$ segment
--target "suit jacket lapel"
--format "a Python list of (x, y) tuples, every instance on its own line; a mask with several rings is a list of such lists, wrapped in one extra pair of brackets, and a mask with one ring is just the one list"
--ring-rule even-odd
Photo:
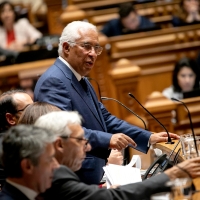
[[(94, 116), (100, 124), (105, 131), (105, 124), (102, 123), (103, 121), (101, 112), (99, 110), (99, 105), (95, 104), (97, 105), (97, 112), (93, 109), (92, 108), (90, 104), (90, 99), (89, 97), (82, 87), (79, 83), (77, 79), (71, 70), (58, 58), (55, 63), (56, 66), (64, 73), (67, 78), (71, 80), (72, 87), (73, 87), (83, 100), (88, 107), (91, 112), (92, 112)], [(92, 97), (94, 97), (94, 96), (91, 92)], [(96, 103), (95, 100), (94, 103)], [(97, 97), (93, 98), (94, 99)], [(91, 89), (89, 90), (91, 91)], [(98, 111), (98, 115), (97, 113)]]
[[(90, 98), (79, 83), (75, 76), (74, 77), (74, 73), (72, 77), (71, 83), (73, 87), (77, 92), (83, 100), (88, 107), (91, 112), (92, 112), (94, 116), (100, 124), (104, 130), (105, 128), (105, 127), (102, 123), (101, 113), (99, 113), (99, 105), (97, 105), (96, 101), (93, 101), (96, 107), (96, 110), (92, 108), (95, 106), (91, 106), (91, 100)], [(90, 93), (93, 99), (95, 99), (93, 92)], [(89, 90), (91, 91), (90, 87)], [(97, 109), (97, 113), (96, 111)]]

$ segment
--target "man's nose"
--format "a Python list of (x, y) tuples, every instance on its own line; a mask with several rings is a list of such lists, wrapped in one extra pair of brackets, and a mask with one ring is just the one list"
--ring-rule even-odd
[(85, 151), (87, 152), (91, 150), (92, 148), (89, 142), (86, 146)]
[(89, 52), (89, 55), (97, 57), (97, 54), (94, 47), (92, 46)]

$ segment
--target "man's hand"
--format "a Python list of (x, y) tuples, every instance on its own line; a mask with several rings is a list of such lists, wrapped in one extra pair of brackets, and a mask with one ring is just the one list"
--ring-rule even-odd
[(123, 164), (123, 158), (122, 151), (119, 151), (115, 149), (112, 149), (110, 154), (108, 158), (108, 163), (106, 164), (110, 164), (121, 165)]
[[(187, 160), (186, 160), (178, 164), (176, 164), (180, 167), (175, 166), (165, 171), (165, 172), (169, 177), (172, 180), (176, 178), (181, 178), (188, 177), (195, 178), (200, 177), (200, 157), (199, 157), (191, 159)], [(181, 168), (183, 169), (180, 169)]]
[(138, 145), (128, 136), (122, 133), (115, 133), (117, 134), (113, 134), (110, 141), (110, 145), (109, 147), (110, 149), (114, 149), (121, 150), (127, 147), (129, 144), (135, 147)]
[[(168, 136), (166, 132), (159, 132), (161, 133), (156, 133), (151, 135), (150, 138), (149, 142), (151, 143), (149, 144), (154, 144), (160, 142), (167, 142), (168, 140)], [(181, 138), (177, 135), (172, 133), (169, 133), (170, 137), (175, 139), (179, 139)]]

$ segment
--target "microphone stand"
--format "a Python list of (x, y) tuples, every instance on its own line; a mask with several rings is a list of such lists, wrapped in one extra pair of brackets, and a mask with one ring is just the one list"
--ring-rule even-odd
[(171, 98), (171, 100), (176, 101), (180, 103), (186, 108), (188, 115), (189, 120), (190, 122), (190, 126), (192, 131), (192, 135), (194, 140), (195, 149), (198, 157), (199, 157), (199, 154), (196, 142), (195, 135), (192, 122), (191, 115), (189, 110), (185, 103), (175, 98)]
[(130, 112), (140, 119), (143, 123), (146, 131), (147, 129), (148, 131), (146, 124), (142, 118), (130, 109), (119, 101), (113, 98), (103, 97), (100, 98), (103, 100), (112, 100), (118, 103), (125, 108)]
[(129, 96), (136, 100), (141, 107), (149, 114), (154, 118), (152, 119), (155, 119), (162, 127), (162, 129), (163, 127), (166, 132), (168, 136), (168, 142), (167, 140), (166, 144), (174, 144), (174, 143), (171, 138), (168, 131), (162, 123), (157, 119), (153, 116), (154, 115), (150, 113), (137, 99), (130, 93), (129, 92)]

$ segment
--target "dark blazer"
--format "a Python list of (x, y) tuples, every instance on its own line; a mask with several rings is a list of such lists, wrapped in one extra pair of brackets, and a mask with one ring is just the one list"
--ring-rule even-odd
[(81, 182), (77, 175), (65, 166), (61, 166), (60, 168), (55, 171), (53, 183), (51, 188), (47, 190), (44, 194), (44, 199), (51, 200), (72, 200), (76, 199), (81, 200), (105, 200), (103, 199), (110, 200), (138, 200), (149, 199), (152, 194), (160, 192), (169, 191), (169, 189), (164, 186), (167, 181), (169, 181), (168, 177), (164, 173), (155, 176), (142, 182), (131, 184), (125, 185), (115, 189), (110, 189), (100, 188), (95, 185), (88, 185)]
[(1, 192), (0, 193), (0, 199), (3, 200), (29, 200), (22, 192), (10, 184), (6, 182), (4, 185), (4, 186)]
[(58, 58), (54, 64), (41, 76), (37, 83), (35, 88), (34, 95), (35, 101), (47, 102), (57, 106), (63, 110), (75, 110), (79, 112), (82, 116), (84, 120), (83, 125), (85, 132), (85, 136), (89, 139), (92, 149), (87, 155), (86, 159), (83, 163), (82, 168), (77, 173), (81, 179), (81, 181), (91, 184), (98, 184), (102, 178), (103, 172), (102, 168), (105, 164), (110, 152), (109, 147), (110, 139), (113, 133), (124, 133), (134, 139), (137, 144), (137, 149), (145, 153), (148, 151), (148, 143), (151, 133), (137, 127), (131, 125), (117, 118), (109, 113), (103, 105), (102, 103), (98, 102), (95, 92), (88, 80), (86, 80), (89, 91), (89, 96), (85, 91), (75, 76), (69, 68)]
[(120, 19), (113, 19), (106, 23), (102, 30), (100, 31), (103, 33), (108, 37), (118, 36), (120, 35), (136, 33), (144, 31), (148, 31), (160, 29), (161, 28), (152, 22), (147, 18), (143, 16), (139, 16), (140, 20), (140, 23), (137, 29), (130, 31), (132, 30), (126, 30), (122, 24)]

